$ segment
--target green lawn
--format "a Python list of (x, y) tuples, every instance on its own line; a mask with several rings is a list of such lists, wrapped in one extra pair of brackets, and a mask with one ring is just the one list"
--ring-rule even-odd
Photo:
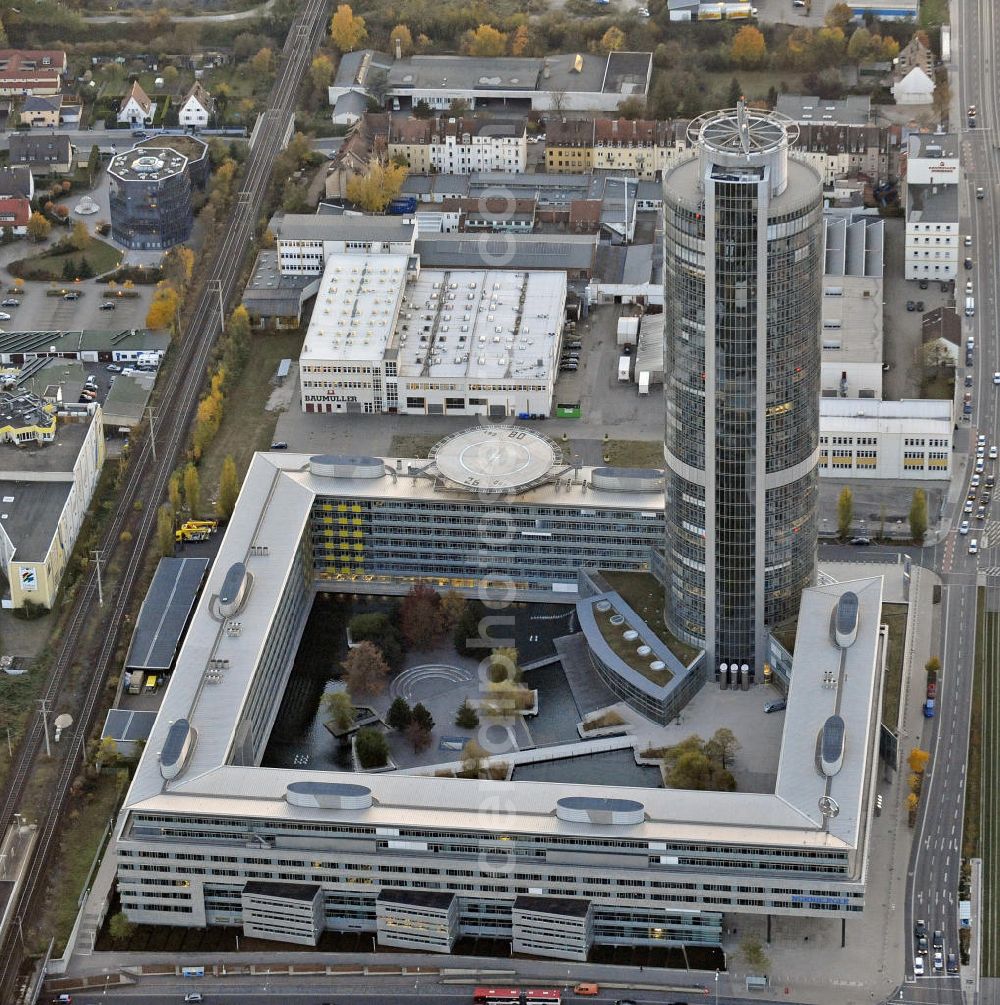
[(664, 686), (674, 677), (669, 668), (657, 671), (650, 668), (649, 663), (655, 658), (652, 654), (645, 656), (638, 655), (636, 651), (642, 643), (641, 637), (631, 641), (624, 639), (623, 632), (639, 627), (626, 622), (620, 625), (612, 624), (610, 619), (617, 613), (613, 607), (606, 612), (594, 610), (595, 619), (605, 641), (615, 654), (629, 666), (658, 686)]
[(440, 434), (418, 434), (414, 435), (402, 434), (397, 434), (392, 437), (390, 448), (390, 455), (394, 457), (413, 458), (423, 459), (428, 457), (431, 448), (443, 438)]
[(63, 274), (66, 261), (73, 262), (78, 268), (84, 259), (89, 263), (92, 274), (99, 275), (117, 268), (121, 264), (122, 253), (107, 243), (97, 238), (92, 238), (84, 252), (58, 247), (48, 248), (35, 255), (12, 262), (8, 267), (8, 271), (13, 275), (36, 281), (63, 280), (69, 278)]
[(902, 675), (904, 651), (904, 643), (907, 620), (908, 604), (882, 604), (881, 623), (888, 625), (888, 636), (886, 666), (886, 676), (883, 693), (882, 712), (882, 721), (890, 729), (895, 729), (898, 717), (902, 685)]
[[(223, 419), (217, 435), (206, 451), (199, 465), (203, 500), (213, 499), (217, 495), (222, 464), (227, 455), (233, 455), (240, 479), (244, 476), (254, 452), (269, 449), (280, 412), (266, 410), (266, 405), (274, 388), (271, 382), (280, 361), (285, 358), (298, 359), (305, 333), (297, 330), (271, 333), (253, 333), (250, 352), (244, 370), (226, 396)], [(290, 407), (298, 408), (298, 402), (293, 400)]]
[(772, 86), (781, 91), (792, 93), (802, 93), (802, 74), (792, 71), (760, 70), (732, 70), (728, 71), (699, 71), (699, 78), (707, 89), (725, 96), (734, 77), (738, 80), (743, 94), (749, 100), (766, 99)]
[(608, 463), (614, 466), (644, 468), (663, 468), (664, 464), (663, 445), (661, 441), (619, 440), (611, 439), (604, 445), (604, 454), (609, 457)]
[(109, 821), (114, 815), (125, 790), (117, 785), (117, 769), (111, 768), (92, 782), (92, 791), (72, 801), (53, 868), (48, 875), (49, 892), (42, 915), (37, 919), (36, 930), (42, 933), (41, 944), (46, 945), (50, 937), (55, 938), (54, 955), (61, 956), (79, 909), (78, 900), (86, 882)]
[(949, 375), (935, 372), (932, 376), (925, 376), (922, 382), (921, 397), (932, 399), (951, 400), (954, 396), (954, 377)]
[(676, 639), (667, 629), (663, 617), (665, 597), (662, 585), (651, 573), (642, 572), (602, 571), (601, 575), (613, 590), (617, 591), (622, 597), (685, 666), (689, 665), (698, 654), (698, 650)]

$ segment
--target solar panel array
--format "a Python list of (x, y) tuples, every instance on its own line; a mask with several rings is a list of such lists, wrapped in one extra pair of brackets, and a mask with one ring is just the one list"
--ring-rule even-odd
[(150, 672), (166, 672), (170, 670), (182, 635), (204, 579), (209, 563), (206, 558), (165, 558), (160, 561), (142, 606), (133, 634), (125, 666), (125, 670), (142, 670)]

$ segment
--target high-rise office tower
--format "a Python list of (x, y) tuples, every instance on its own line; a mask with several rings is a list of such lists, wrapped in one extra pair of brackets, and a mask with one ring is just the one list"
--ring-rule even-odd
[(815, 569), (822, 273), (822, 193), (819, 173), (788, 155), (795, 125), (779, 116), (740, 107), (704, 115), (692, 123), (689, 135), (698, 154), (672, 169), (665, 179), (665, 237), (666, 555), (668, 574), (665, 616), (670, 630), (680, 639), (705, 648), (709, 668), (745, 664), (753, 677), (766, 663), (768, 631), (796, 615), (801, 591), (813, 582)]

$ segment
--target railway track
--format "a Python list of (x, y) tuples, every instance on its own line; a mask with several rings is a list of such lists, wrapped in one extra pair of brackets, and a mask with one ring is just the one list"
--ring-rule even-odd
[[(96, 571), (88, 574), (78, 594), (42, 695), (52, 703), (62, 694), (85, 627), (99, 619), (104, 639), (81, 705), (72, 710), (77, 727), (64, 745), (60, 744), (61, 761), (52, 796), (39, 829), (26, 880), (19, 893), (11, 925), (0, 947), (0, 1001), (11, 1002), (18, 998), (18, 979), (26, 954), (19, 934), (44, 890), (47, 874), (45, 866), (54, 851), (61, 813), (91, 730), (117, 645), (120, 629), (148, 548), (155, 534), (158, 503), (164, 497), (167, 481), (182, 453), (194, 418), (211, 351), (220, 330), (219, 303), (232, 302), (245, 257), (253, 242), (260, 203), (267, 192), (275, 157), (280, 152), (298, 88), (325, 27), (329, 0), (305, 0), (288, 33), (263, 120), (248, 156), (223, 237), (205, 276), (190, 323), (171, 348), (176, 358), (163, 391), (155, 444), (149, 435), (138, 448), (99, 546), (106, 562), (125, 556), (115, 589), (99, 605)], [(7, 828), (20, 805), (42, 746), (44, 724), (35, 715), (22, 741), (4, 792), (0, 812), (0, 834)], [(129, 544), (120, 543), (120, 534), (135, 518), (135, 501), (144, 502)]]

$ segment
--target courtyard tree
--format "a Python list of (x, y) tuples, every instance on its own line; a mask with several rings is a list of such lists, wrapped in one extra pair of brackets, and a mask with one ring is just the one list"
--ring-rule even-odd
[(838, 497), (837, 511), (838, 517), (838, 535), (842, 542), (850, 535), (851, 526), (853, 519), (853, 494), (850, 488), (845, 486), (840, 493)]
[(384, 612), (368, 612), (355, 615), (348, 624), (348, 628), (352, 642), (370, 641), (381, 650), (383, 657), (391, 670), (398, 670), (402, 665), (404, 650), (402, 636), (396, 619)]
[(389, 752), (387, 740), (381, 732), (372, 727), (366, 727), (359, 730), (355, 738), (355, 750), (361, 767), (367, 770), (387, 765)]
[(462, 751), (462, 763), (464, 772), (475, 777), (480, 777), (484, 763), (488, 758), (488, 753), (476, 740), (470, 739), (464, 745)]
[(485, 639), (484, 630), (488, 632), (488, 626), (486, 622), (487, 612), (481, 601), (473, 600), (468, 602), (452, 633), (452, 642), (456, 652), (463, 656), (470, 657), (480, 657)]
[(421, 703), (417, 703), (412, 710), (412, 720), (429, 733), (433, 731), (435, 724), (433, 717), (427, 708)]
[(355, 14), (349, 4), (339, 4), (331, 20), (330, 29), (331, 38), (335, 46), (343, 53), (354, 51), (362, 45), (368, 35), (364, 18)]
[(491, 683), (507, 683), (516, 685), (521, 682), (523, 672), (518, 663), (519, 657), (517, 649), (513, 647), (499, 647), (492, 650), (489, 656), (489, 669), (488, 676)]
[(413, 719), (406, 728), (406, 734), (407, 738), (410, 743), (414, 753), (419, 753), (426, 749), (431, 743), (431, 734), (429, 730), (425, 729), (421, 723)]
[(452, 632), (461, 620), (468, 605), (467, 601), (461, 594), (454, 590), (450, 590), (440, 595), (440, 609), (443, 631)]
[(409, 647), (418, 650), (427, 650), (433, 648), (440, 640), (443, 633), (443, 624), (439, 596), (431, 587), (421, 584), (413, 586), (400, 604), (400, 623), (403, 637)]
[(412, 710), (409, 704), (404, 698), (400, 696), (395, 699), (387, 712), (385, 720), (387, 725), (400, 732), (405, 731), (412, 721)]
[(347, 734), (353, 725), (357, 714), (349, 692), (341, 690), (325, 694), (322, 700), (328, 717), (327, 721), (332, 726), (335, 733), (340, 734)]
[(737, 752), (741, 749), (741, 745), (733, 732), (729, 728), (720, 727), (705, 744), (705, 754), (719, 763), (723, 769), (727, 769), (732, 763)]
[(719, 791), (734, 791), (736, 786), (735, 780), (730, 772), (723, 767), (720, 761), (714, 758), (708, 752), (710, 742), (706, 743), (699, 735), (691, 735), (679, 743), (666, 749), (664, 753), (665, 776), (668, 787), (680, 789)]
[(476, 728), (479, 724), (479, 714), (466, 698), (456, 713), (455, 721), (455, 725), (462, 728), (469, 729)]
[(384, 691), (390, 670), (380, 650), (371, 642), (363, 641), (352, 647), (346, 657), (341, 663), (344, 673), (344, 680), (349, 691), (355, 694), (379, 695)]
[(919, 488), (914, 491), (909, 514), (909, 524), (913, 540), (919, 544), (923, 543), (927, 531), (928, 517), (927, 497), (924, 490)]

